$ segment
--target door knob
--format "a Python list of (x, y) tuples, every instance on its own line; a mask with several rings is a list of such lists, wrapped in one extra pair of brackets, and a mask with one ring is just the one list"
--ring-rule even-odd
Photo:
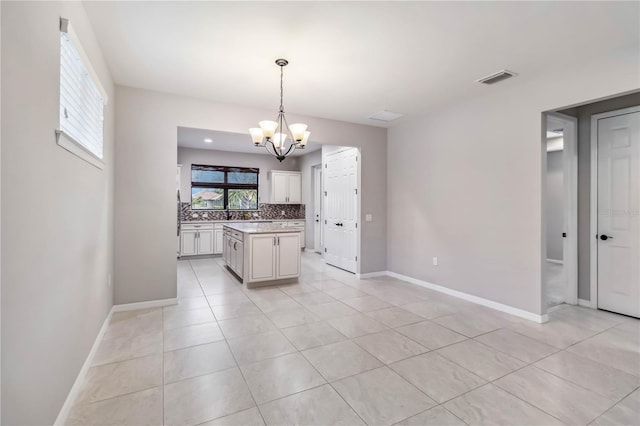
[(608, 240), (609, 239), (613, 239), (613, 237), (605, 235), (605, 234), (601, 235), (600, 234), (600, 239), (604, 241)]

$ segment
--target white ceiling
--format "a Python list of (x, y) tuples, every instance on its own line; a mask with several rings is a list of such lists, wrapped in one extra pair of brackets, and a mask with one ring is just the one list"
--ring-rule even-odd
[[(285, 109), (289, 112), (380, 126), (388, 124), (367, 120), (369, 115), (384, 109), (411, 116), (455, 100), (525, 83), (528, 78), (588, 59), (592, 60), (622, 49), (636, 52), (640, 47), (639, 2), (634, 2), (201, 2), (84, 2), (116, 84), (191, 96), (223, 102), (276, 110), (279, 102), (279, 69), (273, 61), (282, 56), (291, 62), (285, 69)], [(517, 72), (519, 76), (494, 86), (479, 85), (474, 80), (504, 68)]]
[[(205, 149), (227, 151), (257, 154), (271, 155), (264, 147), (255, 147), (248, 133), (244, 134), (202, 129), (183, 127), (178, 127), (178, 146), (188, 148)], [(310, 141), (304, 149), (297, 149), (290, 155), (299, 156), (321, 149), (321, 144)], [(212, 139), (211, 144), (203, 141), (207, 138)]]

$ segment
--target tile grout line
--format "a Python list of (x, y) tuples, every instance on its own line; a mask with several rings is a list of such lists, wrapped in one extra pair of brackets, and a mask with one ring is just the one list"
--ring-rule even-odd
[[(546, 413), (552, 417), (557, 418), (544, 410), (534, 405), (527, 401), (522, 399), (494, 383), (496, 381), (508, 375), (516, 372), (529, 366), (532, 366), (536, 368), (540, 368), (533, 365), (536, 363), (551, 356), (558, 354), (560, 352), (566, 351), (568, 348), (605, 332), (622, 324), (622, 323), (615, 324), (601, 331), (587, 337), (574, 343), (563, 349), (560, 349), (551, 345), (546, 344), (548, 343), (541, 342), (538, 340), (529, 336), (523, 335), (520, 333), (507, 327), (503, 326), (496, 329), (485, 332), (480, 334), (473, 337), (464, 336), (466, 341), (471, 340), (499, 353), (502, 353), (506, 355), (514, 358), (526, 363), (522, 367), (490, 381), (488, 381), (484, 384), (468, 391), (463, 393), (440, 404), (436, 404), (436, 406), (443, 406), (443, 408), (449, 412), (443, 405), (453, 399), (455, 399), (486, 385), (490, 383), (491, 384), (497, 387), (506, 393), (513, 396), (517, 399), (522, 401), (528, 405), (534, 407), (542, 412)], [(558, 350), (541, 358), (537, 360), (531, 362), (527, 362), (519, 359), (511, 355), (500, 350), (494, 348), (487, 345), (482, 342), (475, 340), (477, 337), (494, 332), (501, 329), (505, 329), (520, 335), (527, 338), (546, 345)], [(279, 398), (273, 399), (275, 400), (265, 402), (264, 404), (281, 399), (287, 398), (287, 397), (313, 389), (324, 386), (324, 384), (318, 386), (307, 389), (297, 392)], [(425, 347), (429, 351), (422, 354), (414, 355), (417, 356), (424, 355), (425, 353), (434, 352), (449, 346), (454, 345), (462, 342), (455, 342), (453, 343), (442, 347), (437, 349), (432, 349)], [(601, 414), (597, 417), (603, 416), (602, 415), (611, 409), (621, 401), (635, 391), (635, 389), (615, 403)], [(553, 375), (557, 377), (562, 380), (566, 380), (567, 382), (572, 383), (588, 391), (593, 392), (571, 381), (558, 376), (550, 372), (547, 372), (548, 373)], [(353, 374), (354, 375), (347, 376), (343, 378), (338, 379), (335, 381), (343, 380), (347, 378), (351, 377), (368, 372), (374, 370), (368, 370)], [(339, 394), (344, 401), (341, 394), (335, 390), (336, 389), (332, 386), (332, 382), (327, 381), (327, 384), (331, 386), (334, 391)], [(282, 329), (276, 327), (276, 331), (280, 331), (283, 335), (282, 330), (288, 328), (296, 327), (295, 325), (290, 327), (285, 327)], [(466, 370), (466, 368), (458, 364), (454, 361), (446, 357), (444, 358), (448, 360)], [(398, 374), (386, 364), (382, 363), (384, 364), (380, 367), (376, 367), (378, 368), (387, 367), (396, 374)], [(294, 347), (298, 353), (300, 353), (306, 359), (300, 350), (294, 345)], [(399, 332), (393, 328), (386, 329), (385, 331), (393, 330), (391, 331)], [(348, 336), (344, 336), (350, 341), (354, 341), (355, 338), (349, 338)], [(377, 332), (365, 334), (366, 335), (376, 334), (382, 331)], [(351, 407), (353, 411), (357, 414), (357, 413), (345, 400), (345, 403)], [(293, 297), (284, 292), (282, 293), (291, 298)], [(414, 341), (407, 336), (405, 336), (401, 333), (399, 333), (408, 339)], [(436, 407), (435, 406), (423, 411), (424, 412)], [(324, 322), (331, 326), (328, 322), (328, 320), (324, 320)], [(313, 368), (317, 370), (313, 364), (309, 363)], [(370, 353), (366, 349), (362, 348), (365, 352)], [(262, 415), (260, 410), (260, 406), (256, 404), (261, 414)], [(360, 314), (365, 314), (363, 311), (359, 311)], [(306, 306), (303, 305), (302, 308), (306, 310)], [(430, 321), (429, 319), (423, 319), (423, 321)], [(323, 379), (324, 377), (322, 374), (318, 372)], [(416, 386), (411, 383), (408, 383), (414, 387)], [(270, 359), (276, 358), (279, 356), (269, 358)], [(325, 345), (321, 345), (316, 347), (326, 346)], [(307, 323), (300, 325), (309, 325)], [(378, 296), (372, 295), (374, 298)], [(394, 307), (400, 307), (402, 310), (401, 306), (396, 306)], [(263, 313), (264, 311), (258, 307)], [(266, 314), (264, 315), (270, 320)], [(285, 334), (285, 338), (289, 339)], [(426, 393), (425, 395), (431, 399)], [(404, 358), (409, 359), (414, 357)], [(375, 357), (372, 353), (371, 355), (375, 358)], [(546, 372), (543, 368), (541, 370)], [(413, 417), (414, 416), (410, 416), (406, 418)], [(424, 393), (419, 389), (417, 390)], [(344, 303), (339, 300), (339, 302)], [(357, 337), (362, 337), (361, 335)], [(281, 357), (285, 355), (280, 355)], [(598, 361), (590, 360), (596, 362)], [(455, 416), (452, 412), (451, 414)], [(471, 372), (472, 374), (476, 373)], [(209, 302), (208, 300), (207, 298), (207, 302)], [(437, 324), (441, 326), (443, 325)], [(356, 345), (358, 344), (354, 342)], [(407, 380), (403, 378), (403, 380)], [(436, 324), (438, 323), (433, 323)], [(454, 331), (456, 330), (451, 330)], [(595, 330), (590, 330), (593, 331)], [(225, 339), (226, 341), (226, 336)], [(425, 345), (420, 345), (423, 346)], [(236, 362), (237, 364), (237, 359)], [(261, 361), (256, 361), (259, 362)], [(226, 416), (221, 416), (224, 417)], [(264, 416), (263, 419), (264, 421)]]
[[(230, 346), (228, 340), (221, 327), (218, 325), (223, 336), (227, 349), (234, 360), (236, 366), (231, 368), (237, 368), (243, 380), (245, 386), (256, 408), (258, 405), (256, 401), (252, 391), (248, 384), (245, 376), (237, 360), (237, 359)], [(197, 280), (202, 289), (202, 286), (195, 270), (189, 261)], [(216, 318), (208, 299), (205, 298), (214, 318)], [(235, 414), (239, 412), (245, 410), (240, 410), (233, 413), (229, 413), (222, 416), (216, 418), (224, 417)], [(262, 414), (258, 408), (258, 411), (265, 425), (266, 423)], [(204, 422), (210, 421), (216, 419), (209, 419)], [(246, 409), (253, 408), (251, 407)]]

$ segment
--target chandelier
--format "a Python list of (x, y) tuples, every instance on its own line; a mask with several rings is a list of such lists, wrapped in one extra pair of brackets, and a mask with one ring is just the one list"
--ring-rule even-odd
[(267, 120), (258, 122), (260, 128), (250, 128), (249, 131), (255, 147), (263, 147), (281, 162), (297, 148), (304, 149), (308, 141), (310, 134), (306, 124), (296, 123), (289, 126), (286, 120), (283, 105), (283, 69), (289, 62), (285, 59), (278, 59), (274, 62), (280, 67), (280, 105), (278, 115), (275, 121), (271, 121)]

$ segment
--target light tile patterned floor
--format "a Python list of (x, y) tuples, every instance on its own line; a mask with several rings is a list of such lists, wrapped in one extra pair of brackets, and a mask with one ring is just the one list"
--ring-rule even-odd
[(552, 313), (549, 324), (540, 325), (390, 278), (362, 279), (323, 264), (317, 255), (305, 253), (300, 284), (246, 291), (223, 267), (220, 259), (179, 260), (178, 265), (179, 306), (114, 314), (67, 424), (160, 425), (261, 425), (265, 424), (338, 425), (454, 425), (477, 424), (548, 425), (559, 424), (636, 425), (640, 423), (640, 321), (602, 311), (566, 306)]

